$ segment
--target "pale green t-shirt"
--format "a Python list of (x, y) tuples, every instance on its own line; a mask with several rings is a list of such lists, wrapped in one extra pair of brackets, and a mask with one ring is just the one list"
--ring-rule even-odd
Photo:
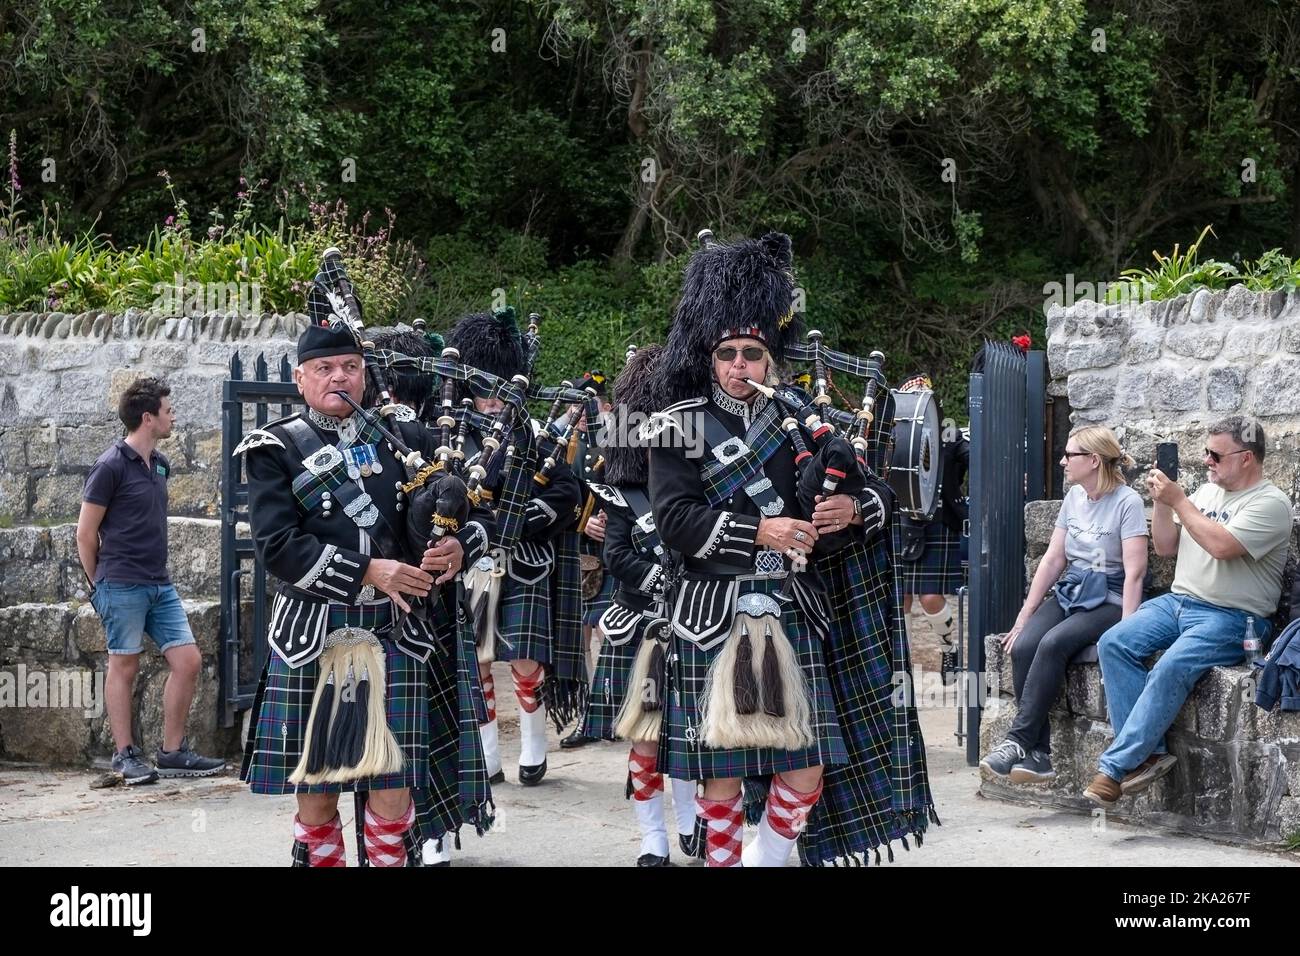
[[(1280, 595), (1282, 574), (1288, 550), (1292, 517), (1290, 501), (1285, 494), (1269, 481), (1262, 481), (1250, 488), (1229, 493), (1214, 483), (1203, 484), (1189, 498), (1204, 515), (1223, 524), (1247, 551), (1246, 555), (1228, 560), (1214, 559), (1184, 528), (1181, 532), (1172, 592), (1224, 607), (1236, 608), (1263, 618), (1269, 618), (1276, 610)], [(1182, 525), (1176, 513), (1173, 521)]]

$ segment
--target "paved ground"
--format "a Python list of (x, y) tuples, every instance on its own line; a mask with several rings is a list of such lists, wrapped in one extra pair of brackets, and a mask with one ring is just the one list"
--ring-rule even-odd
[[(231, 772), (221, 777), (132, 788), (89, 789), (98, 772), (60, 772), (0, 766), (0, 864), (92, 866), (243, 865), (282, 866), (288, 862), (292, 800), (251, 796)], [(1102, 829), (1086, 814), (1004, 804), (978, 796), (978, 771), (965, 765), (964, 754), (954, 737), (956, 713), (951, 709), (921, 711), (922, 726), (929, 750), (932, 785), (943, 826), (932, 830), (922, 849), (896, 854), (898, 866), (1008, 865), (1188, 866), (1297, 865), (1297, 855), (1227, 847), (1202, 839), (1112, 823)], [(640, 842), (631, 810), (623, 797), (626, 745), (603, 742), (572, 752), (560, 751), (553, 734), (549, 776), (541, 787), (526, 789), (513, 782), (518, 743), (512, 696), (500, 697), (504, 757), (510, 782), (497, 788), (498, 826), (482, 839), (467, 834), (457, 865), (556, 865), (627, 866), (634, 861)], [(938, 661), (923, 633), (916, 634), (917, 664), (932, 669)], [(351, 834), (351, 802), (345, 801), (344, 821)], [(496, 686), (511, 686), (504, 672)]]

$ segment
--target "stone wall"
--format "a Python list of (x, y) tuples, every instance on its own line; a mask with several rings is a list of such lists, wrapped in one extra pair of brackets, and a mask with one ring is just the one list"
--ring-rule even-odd
[(0, 525), (49, 524), (76, 518), (84, 476), (98, 456), (124, 432), (115, 412), (120, 393), (134, 378), (151, 373), (168, 381), (178, 420), (174, 434), (159, 447), (174, 466), (169, 488), (171, 514), (215, 517), (219, 507), (218, 486), (222, 387), (232, 356), (239, 353), (249, 378), (258, 353), (264, 353), (275, 377), (282, 356), (292, 356), (296, 338), (308, 319), (300, 315), (167, 317), (130, 310), (121, 315), (22, 313), (0, 316)]
[[(219, 728), (219, 654), (221, 399), (232, 356), (239, 354), (248, 379), (261, 352), (276, 379), (281, 357), (290, 356), (307, 317), (299, 315), (169, 317), (129, 310), (123, 314), (17, 314), (0, 316), (0, 758), (54, 764), (79, 764), (112, 752), (107, 720), (93, 699), (68, 706), (67, 686), (80, 681), (97, 696), (107, 664), (103, 627), (90, 605), (75, 546), (75, 523), (85, 476), (94, 461), (123, 431), (115, 411), (120, 392), (136, 377), (150, 373), (169, 382), (178, 421), (173, 436), (159, 446), (174, 468), (169, 484), (169, 566), (202, 656), (202, 674), (186, 728), (199, 751), (238, 757), (240, 728)], [(149, 753), (162, 742), (162, 691), (168, 667), (148, 641), (135, 688), (135, 741)], [(47, 679), (69, 682), (58, 700), (36, 694)]]
[(1234, 412), (1254, 414), (1263, 422), (1268, 440), (1267, 476), (1295, 498), (1300, 486), (1300, 292), (1251, 293), (1242, 285), (1220, 293), (1201, 290), (1162, 302), (1104, 306), (1087, 300), (1069, 307), (1053, 306), (1048, 312), (1048, 358), (1052, 394), (1068, 396), (1074, 424), (1105, 424), (1115, 427), (1125, 447), (1141, 465), (1150, 466), (1157, 440), (1179, 441), (1182, 472), (1189, 490), (1203, 478), (1201, 455), (1207, 424)]
[[(78, 764), (112, 752), (112, 740), (103, 710), (86, 705), (96, 703), (108, 661), (103, 626), (86, 599), (86, 589), (76, 552), (74, 524), (47, 527), (25, 526), (0, 530), (0, 681), (67, 679), (74, 675), (95, 689), (96, 701), (77, 700), (77, 706), (62, 707), (32, 699), (32, 688), (10, 684), (24, 699), (7, 699), (0, 693), (0, 758), (52, 764)], [(220, 521), (177, 517), (169, 519), (169, 572), (179, 591), (203, 661), (199, 681), (187, 726), (193, 745), (201, 751), (236, 756), (239, 748), (239, 729), (218, 727), (219, 663)], [(148, 640), (135, 690), (135, 739), (150, 752), (160, 744), (162, 728), (162, 688), (168, 671), (164, 660)]]

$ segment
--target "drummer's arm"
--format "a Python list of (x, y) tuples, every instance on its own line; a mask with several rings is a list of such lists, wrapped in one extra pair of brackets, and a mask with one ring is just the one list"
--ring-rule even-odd
[(959, 436), (955, 442), (945, 442), (942, 447), (941, 469), (941, 484), (940, 495), (943, 507), (963, 523), (968, 517), (968, 505), (965, 497), (962, 493), (962, 486), (966, 481), (969, 470), (969, 442)]

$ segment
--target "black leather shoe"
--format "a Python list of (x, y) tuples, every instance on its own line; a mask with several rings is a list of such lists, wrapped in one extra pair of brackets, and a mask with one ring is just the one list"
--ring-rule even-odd
[(532, 766), (526, 766), (520, 765), (519, 770), (519, 781), (521, 785), (528, 786), (534, 786), (540, 783), (545, 776), (547, 769), (547, 763), (545, 759), (540, 765)]
[(599, 738), (585, 735), (579, 730), (575, 730), (573, 733), (559, 740), (561, 749), (574, 749), (579, 748), (591, 743), (597, 742)]
[(639, 867), (665, 867), (670, 865), (669, 856), (660, 856), (650, 853), (646, 853), (639, 857), (636, 865)]
[(504, 783), (506, 778), (503, 769), (500, 769), (494, 774), (490, 776), (488, 782), (491, 784), (497, 784)]

